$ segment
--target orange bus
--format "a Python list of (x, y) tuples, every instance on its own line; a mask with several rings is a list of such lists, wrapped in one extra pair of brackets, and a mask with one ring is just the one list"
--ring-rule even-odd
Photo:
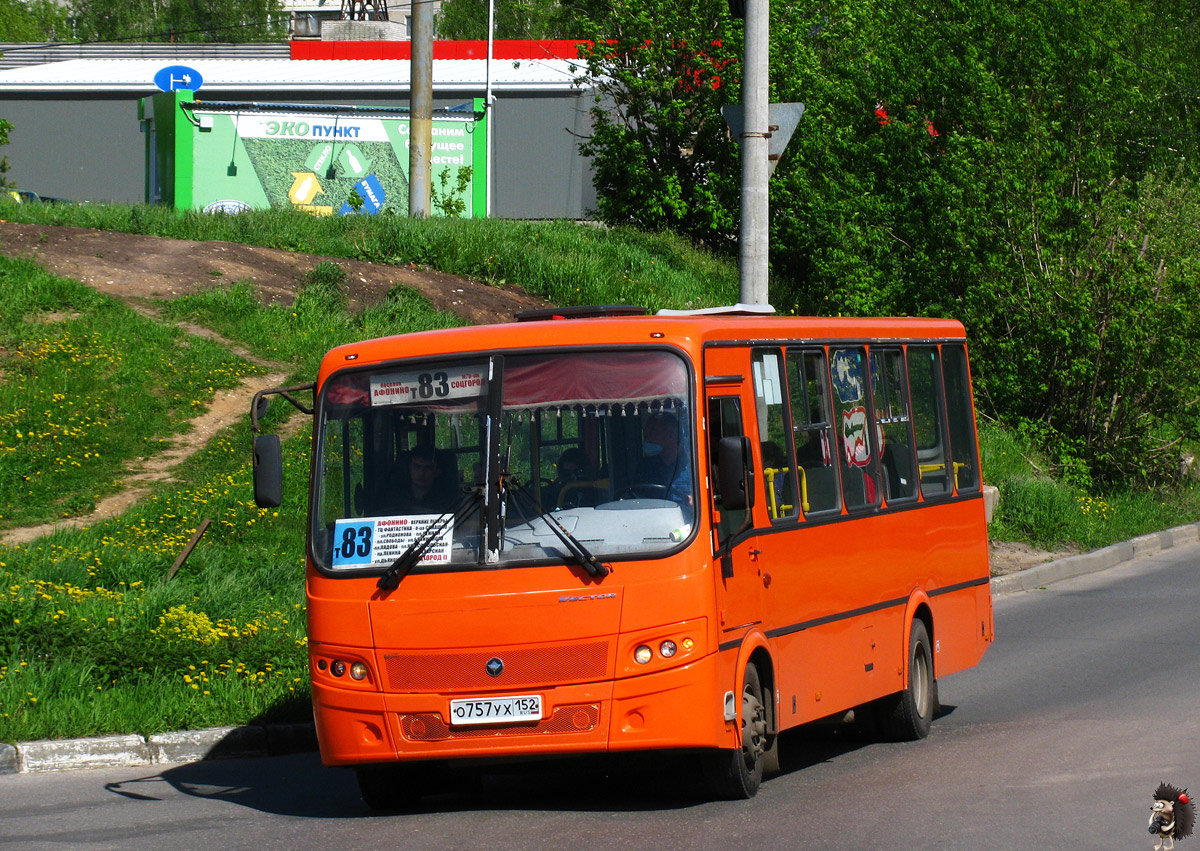
[(277, 505), (283, 491), (278, 437), (256, 434), (266, 395), (313, 390), (315, 411), (307, 559), (308, 643), (317, 734), (324, 763), (355, 767), (364, 800), (377, 809), (409, 805), (449, 761), (679, 750), (702, 760), (715, 795), (749, 798), (778, 762), (777, 737), (788, 728), (852, 711), (892, 739), (924, 738), (938, 709), (937, 679), (977, 664), (993, 637), (986, 527), (964, 328), (957, 321), (907, 318), (847, 319), (759, 317), (748, 309), (647, 315), (641, 309), (614, 306), (533, 312), (510, 324), (415, 333), (341, 346), (325, 355), (315, 385), (261, 391), (254, 401), (256, 499)]

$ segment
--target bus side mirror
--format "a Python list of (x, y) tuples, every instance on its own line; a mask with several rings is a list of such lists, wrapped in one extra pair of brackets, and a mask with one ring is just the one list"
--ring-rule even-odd
[(254, 436), (253, 449), (253, 466), (254, 494), (256, 505), (261, 508), (280, 507), (282, 500), (283, 476), (282, 457), (280, 439), (277, 434), (264, 434)]
[(725, 511), (743, 510), (753, 505), (754, 500), (752, 466), (752, 458), (749, 439), (743, 436), (721, 437), (718, 447), (718, 482), (720, 497), (720, 510)]

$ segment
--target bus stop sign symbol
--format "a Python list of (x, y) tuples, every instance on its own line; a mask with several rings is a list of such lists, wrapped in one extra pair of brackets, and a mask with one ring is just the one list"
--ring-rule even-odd
[(195, 91), (201, 87), (203, 80), (199, 72), (186, 66), (177, 65), (163, 67), (154, 75), (154, 83), (161, 91), (168, 92), (183, 89)]

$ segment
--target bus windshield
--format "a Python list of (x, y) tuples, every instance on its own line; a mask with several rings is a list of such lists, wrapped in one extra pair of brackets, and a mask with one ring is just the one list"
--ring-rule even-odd
[(599, 559), (632, 558), (666, 554), (691, 537), (696, 499), (689, 369), (682, 358), (670, 351), (621, 349), (529, 354), (492, 354), (386, 364), (336, 373), (321, 392), (313, 503), (313, 558), (320, 569), (335, 573), (385, 570), (423, 534), (427, 537), (417, 571), (513, 566), (575, 559), (574, 542)]

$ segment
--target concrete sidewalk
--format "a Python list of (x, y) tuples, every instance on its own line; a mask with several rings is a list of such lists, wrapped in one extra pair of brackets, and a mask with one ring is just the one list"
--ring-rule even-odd
[(1104, 570), (1144, 555), (1148, 555), (1180, 545), (1200, 540), (1200, 523), (1192, 523), (1146, 535), (1089, 552), (1070, 556), (993, 578), (991, 582), (992, 594), (998, 596), (1018, 591), (1027, 591), (1079, 575)]
[[(126, 735), (0, 744), (0, 774), (48, 771), (64, 769), (186, 763), (206, 759), (273, 756), (315, 750), (317, 746), (315, 731), (311, 724), (236, 727), (163, 733), (150, 736)], [(991, 579), (991, 592), (997, 596), (1036, 589), (1061, 580), (1110, 568), (1138, 557), (1200, 540), (1200, 523), (1176, 527), (1086, 553), (1070, 556)]]
[(187, 763), (204, 759), (266, 757), (316, 750), (317, 742), (313, 724), (269, 724), (162, 733), (144, 737), (137, 734), (0, 744), (0, 775), (65, 769)]

